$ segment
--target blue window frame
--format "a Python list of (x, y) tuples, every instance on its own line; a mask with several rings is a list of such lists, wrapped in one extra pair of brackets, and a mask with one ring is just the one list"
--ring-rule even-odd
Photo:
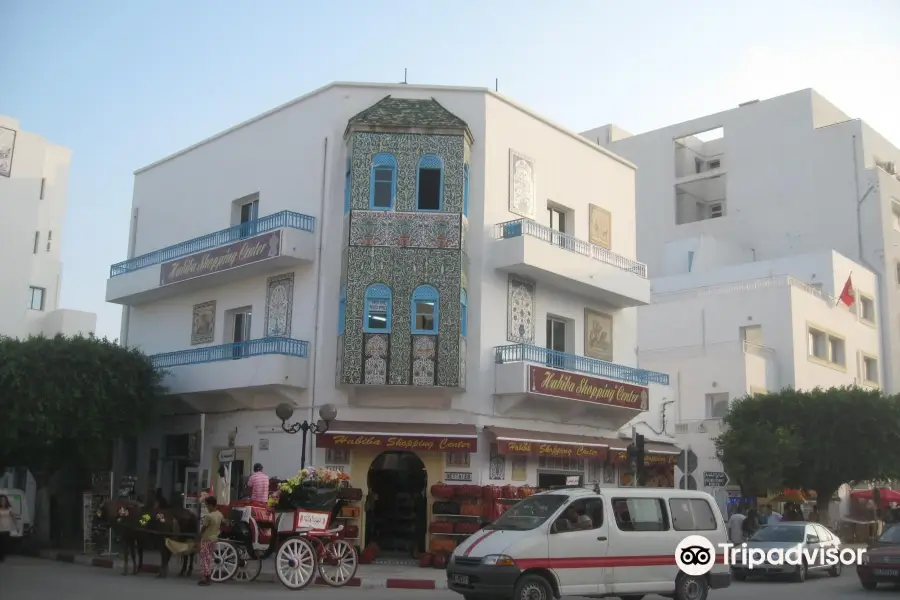
[(465, 289), (461, 289), (460, 296), (460, 308), (461, 330), (461, 334), (464, 338), (467, 334), (467, 293)]
[(351, 209), (351, 158), (348, 156), (347, 161), (345, 179), (344, 208), (345, 214), (349, 213)]
[(397, 182), (397, 160), (391, 153), (378, 153), (373, 157), (370, 178), (370, 193), (369, 208), (373, 210), (394, 210)]
[(439, 293), (435, 288), (429, 285), (423, 285), (416, 288), (412, 294), (411, 305), (411, 331), (415, 334), (437, 334), (439, 326)]
[(440, 211), (442, 207), (443, 177), (443, 161), (439, 156), (428, 154), (420, 158), (417, 169), (417, 185), (416, 189), (417, 209), (421, 211)]
[(341, 286), (340, 292), (339, 303), (338, 328), (338, 335), (343, 335), (345, 326), (346, 304), (346, 286)]
[(391, 289), (387, 286), (383, 284), (373, 284), (366, 289), (365, 298), (365, 311), (363, 327), (363, 331), (369, 333), (390, 333), (391, 329), (392, 297)]
[(463, 215), (466, 216), (468, 215), (469, 191), (469, 165), (465, 163), (464, 168), (464, 191), (463, 189), (464, 194)]

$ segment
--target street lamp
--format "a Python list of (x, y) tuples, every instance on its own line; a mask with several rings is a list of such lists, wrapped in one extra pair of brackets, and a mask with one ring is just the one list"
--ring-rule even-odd
[(332, 404), (326, 404), (321, 407), (319, 411), (320, 420), (314, 424), (307, 421), (297, 422), (292, 425), (287, 425), (286, 421), (292, 417), (294, 410), (292, 406), (288, 403), (280, 403), (275, 410), (277, 416), (281, 421), (282, 428), (286, 433), (293, 434), (302, 433), (301, 460), (301, 469), (305, 468), (306, 454), (306, 445), (308, 433), (319, 434), (325, 433), (328, 429), (330, 424), (337, 416), (337, 408)]

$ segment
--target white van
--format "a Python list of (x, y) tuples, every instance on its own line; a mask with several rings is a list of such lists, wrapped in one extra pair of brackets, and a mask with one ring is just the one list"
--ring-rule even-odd
[[(469, 537), (455, 549), (447, 567), (448, 588), (465, 596), (465, 600), (549, 600), (566, 596), (606, 597), (617, 596), (625, 600), (638, 600), (647, 594), (660, 594), (680, 600), (706, 600), (710, 589), (727, 588), (731, 582), (731, 575), (718, 544), (727, 542), (726, 525), (714, 499), (705, 492), (662, 488), (565, 488), (540, 493), (518, 502), (492, 524)], [(703, 536), (716, 546), (716, 559), (708, 573), (700, 576), (690, 576), (680, 571), (675, 562), (676, 546), (691, 534)]]

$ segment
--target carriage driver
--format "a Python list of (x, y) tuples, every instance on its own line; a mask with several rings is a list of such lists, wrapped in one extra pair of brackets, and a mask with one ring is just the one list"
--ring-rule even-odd
[(251, 501), (266, 504), (269, 497), (269, 477), (264, 473), (262, 464), (256, 463), (253, 468), (254, 474), (248, 479), (248, 486), (251, 492)]

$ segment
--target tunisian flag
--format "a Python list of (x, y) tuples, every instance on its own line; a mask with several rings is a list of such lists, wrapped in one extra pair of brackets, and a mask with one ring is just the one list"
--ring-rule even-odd
[(844, 303), (848, 307), (852, 306), (855, 301), (855, 297), (853, 288), (852, 283), (852, 275), (850, 275), (847, 280), (839, 297), (837, 301)]

